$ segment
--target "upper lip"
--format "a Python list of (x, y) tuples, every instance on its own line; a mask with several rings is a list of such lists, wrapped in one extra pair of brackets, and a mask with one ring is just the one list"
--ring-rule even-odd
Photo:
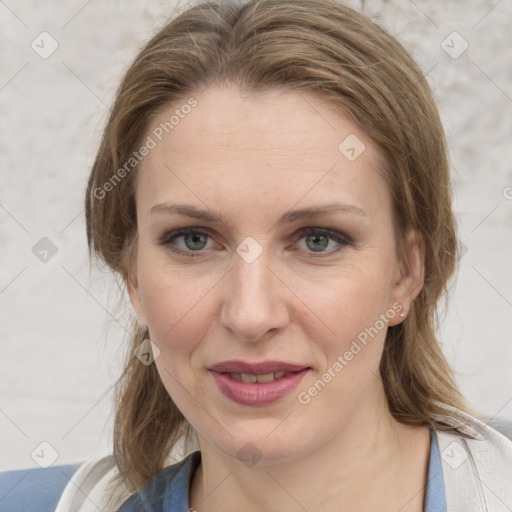
[(253, 363), (237, 360), (231, 360), (218, 363), (211, 366), (208, 368), (211, 370), (223, 373), (240, 373), (258, 375), (263, 375), (269, 373), (281, 371), (288, 372), (296, 372), (310, 367), (306, 365), (295, 364), (279, 361), (266, 361), (258, 363)]

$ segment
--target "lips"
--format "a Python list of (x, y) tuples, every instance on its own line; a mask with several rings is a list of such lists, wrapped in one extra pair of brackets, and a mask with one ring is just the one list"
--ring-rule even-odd
[[(254, 406), (266, 406), (279, 401), (291, 393), (299, 384), (311, 368), (286, 363), (286, 368), (303, 368), (299, 371), (287, 372), (278, 371), (264, 374), (221, 372), (210, 368), (210, 372), (219, 391), (228, 399), (239, 404)], [(243, 368), (249, 371), (253, 371), (262, 366), (252, 365), (248, 368), (245, 362)], [(224, 363), (224, 367), (216, 364), (216, 368), (234, 368), (233, 363)], [(263, 372), (270, 368), (274, 368), (273, 364), (265, 363)], [(238, 365), (236, 369), (240, 370), (242, 366)], [(282, 368), (284, 363), (278, 363)]]
[(277, 372), (294, 373), (308, 368), (307, 365), (294, 364), (280, 361), (269, 361), (257, 363), (252, 363), (236, 360), (229, 361), (226, 361), (213, 365), (208, 369), (222, 373), (246, 374), (251, 375), (264, 375)]
[(263, 383), (270, 382), (274, 380), (279, 379), (283, 377), (291, 375), (294, 372), (277, 371), (279, 372), (272, 372), (264, 374), (257, 374), (239, 373), (229, 372), (229, 377), (240, 382), (249, 383), (256, 383), (254, 382)]
[(250, 363), (242, 361), (227, 361), (213, 365), (209, 369), (220, 391), (229, 399), (240, 404), (256, 406), (264, 406), (278, 401), (283, 398), (296, 388), (305, 375), (311, 368), (307, 366), (279, 361), (268, 361), (260, 363)]

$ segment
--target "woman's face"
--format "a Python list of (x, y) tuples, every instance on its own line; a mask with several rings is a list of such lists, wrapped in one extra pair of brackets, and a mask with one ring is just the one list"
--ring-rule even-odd
[[(245, 96), (236, 88), (218, 87), (194, 96), (195, 100), (162, 108), (145, 135), (154, 141), (139, 170), (136, 193), (138, 228), (137, 254), (129, 290), (132, 303), (160, 352), (155, 362), (166, 390), (202, 439), (230, 457), (254, 456), (262, 463), (290, 460), (313, 451), (336, 437), (343, 428), (356, 421), (365, 422), (384, 404), (379, 367), (387, 326), (399, 323), (422, 286), (421, 256), (416, 244), (410, 251), (413, 275), (397, 257), (395, 244), (390, 193), (381, 174), (383, 169), (376, 146), (350, 119), (332, 111), (321, 98), (288, 90)], [(215, 366), (234, 361), (234, 366)]]

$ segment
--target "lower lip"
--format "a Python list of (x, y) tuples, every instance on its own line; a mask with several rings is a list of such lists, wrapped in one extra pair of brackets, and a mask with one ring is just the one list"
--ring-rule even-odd
[(246, 383), (237, 381), (231, 378), (227, 374), (211, 371), (219, 390), (229, 399), (240, 404), (257, 406), (269, 404), (279, 400), (296, 388), (309, 369), (305, 369), (267, 383)]

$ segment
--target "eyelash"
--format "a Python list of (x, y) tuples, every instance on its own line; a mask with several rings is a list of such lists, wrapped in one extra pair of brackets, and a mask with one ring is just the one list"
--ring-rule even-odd
[[(295, 235), (296, 242), (309, 235), (322, 235), (327, 236), (341, 246), (329, 251), (320, 251), (316, 253), (312, 251), (310, 256), (305, 256), (308, 258), (320, 258), (330, 256), (348, 246), (353, 245), (352, 239), (348, 236), (333, 230), (325, 228), (311, 227), (301, 228)], [(167, 248), (177, 254), (192, 258), (204, 256), (204, 250), (192, 251), (184, 251), (175, 247), (171, 244), (178, 238), (190, 234), (196, 234), (205, 235), (212, 238), (208, 232), (198, 228), (191, 227), (189, 228), (184, 228), (167, 233), (160, 239), (159, 244)]]

